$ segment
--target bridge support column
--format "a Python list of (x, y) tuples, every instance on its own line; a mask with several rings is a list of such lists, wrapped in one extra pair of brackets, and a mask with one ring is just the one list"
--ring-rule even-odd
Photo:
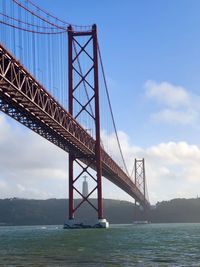
[(134, 219), (134, 223), (146, 223), (148, 222), (147, 211), (148, 208), (145, 202), (146, 200), (147, 194), (146, 187), (146, 183), (145, 166), (145, 162), (144, 158), (142, 159), (135, 159), (134, 163), (134, 167), (135, 173), (134, 172), (135, 178), (135, 184), (139, 190), (143, 193), (144, 198), (143, 200), (143, 204), (139, 203), (138, 204), (140, 205), (137, 205), (137, 201), (135, 199), (135, 216), (138, 217), (135, 221)]
[[(102, 169), (100, 131), (100, 118), (99, 95), (98, 66), (98, 46), (96, 25), (93, 25), (91, 29), (87, 31), (76, 31), (70, 25), (68, 28), (68, 65), (69, 105), (69, 112), (84, 128), (87, 127), (83, 122), (83, 116), (88, 116), (92, 124), (91, 129), (85, 129), (88, 130), (92, 130), (88, 133), (95, 139), (95, 153), (88, 154), (80, 153), (80, 155), (74, 155), (73, 151), (69, 152), (69, 221), (65, 224), (66, 228), (77, 228), (86, 227), (82, 222), (77, 222), (74, 215), (77, 210), (81, 207), (83, 203), (88, 203), (97, 213), (97, 219), (95, 223), (88, 224), (87, 227), (103, 228), (108, 227), (108, 222), (103, 217), (102, 188)], [(92, 189), (90, 189), (87, 196), (83, 196), (80, 189), (81, 178), (86, 174), (92, 181)], [(74, 191), (82, 199), (77, 202), (74, 198)], [(89, 199), (96, 194), (97, 199), (96, 204), (94, 198)], [(96, 170), (91, 170), (91, 167)]]

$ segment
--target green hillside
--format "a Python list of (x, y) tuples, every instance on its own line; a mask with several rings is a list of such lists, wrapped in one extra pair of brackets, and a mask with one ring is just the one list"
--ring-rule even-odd
[[(134, 204), (126, 201), (113, 200), (107, 199), (103, 199), (104, 212), (104, 216), (111, 224), (122, 223), (131, 223), (135, 220), (148, 219), (153, 223), (190, 222), (200, 222), (200, 198), (195, 199), (175, 199), (168, 201), (159, 202), (155, 207), (152, 207), (148, 213), (148, 218), (144, 217), (144, 213), (139, 209), (135, 208)], [(12, 198), (13, 199), (6, 199), (0, 200), (0, 225), (37, 225), (60, 224), (64, 223), (68, 216), (68, 200), (62, 199), (32, 200)], [(87, 217), (86, 223), (88, 221), (96, 221), (96, 213), (89, 204), (85, 204), (76, 214), (76, 219), (84, 222)], [(91, 201), (95, 206), (96, 200), (92, 199)], [(76, 199), (75, 206), (81, 201)]]

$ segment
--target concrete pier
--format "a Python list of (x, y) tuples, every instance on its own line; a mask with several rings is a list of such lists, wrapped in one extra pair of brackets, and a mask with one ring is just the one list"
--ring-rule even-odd
[(96, 223), (92, 222), (94, 223), (85, 223), (78, 221), (77, 221), (74, 219), (70, 220), (69, 220), (64, 224), (63, 228), (66, 229), (96, 229), (109, 228), (109, 222), (105, 219), (99, 219)]

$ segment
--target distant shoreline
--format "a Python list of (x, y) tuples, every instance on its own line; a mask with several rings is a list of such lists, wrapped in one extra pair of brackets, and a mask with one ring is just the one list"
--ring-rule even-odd
[[(200, 223), (200, 198), (195, 199), (175, 199), (168, 201), (163, 201), (156, 204), (148, 213), (148, 218), (144, 218), (144, 213), (139, 209), (135, 207), (133, 203), (127, 201), (123, 201), (110, 199), (103, 199), (104, 213), (104, 217), (112, 224), (131, 224), (135, 221), (146, 220), (151, 221), (151, 223)], [(45, 225), (61, 225), (66, 221), (68, 212), (68, 200), (64, 199), (30, 200), (24, 199), (13, 198), (9, 199), (0, 199), (0, 226), (22, 226)], [(93, 220), (96, 218), (96, 214), (88, 205), (84, 205), (76, 216), (79, 220)], [(95, 204), (97, 204), (95, 198), (90, 200)], [(77, 199), (75, 205), (81, 200)]]

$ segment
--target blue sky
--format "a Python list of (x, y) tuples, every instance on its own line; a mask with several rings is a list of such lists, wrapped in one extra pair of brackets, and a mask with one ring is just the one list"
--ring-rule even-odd
[[(153, 202), (164, 199), (169, 199), (175, 197), (192, 197), (197, 195), (200, 184), (200, 168), (198, 167), (200, 158), (200, 102), (199, 98), (200, 76), (200, 2), (196, 0), (131, 0), (73, 1), (59, 0), (55, 1), (33, 0), (36, 4), (53, 14), (66, 21), (80, 25), (86, 25), (96, 23), (98, 27), (98, 36), (104, 63), (113, 108), (117, 125), (123, 145), (124, 150), (129, 162), (135, 157), (145, 157), (147, 162), (147, 176), (149, 180), (148, 184), (150, 189), (149, 195)], [(20, 137), (24, 130), (4, 117), (1, 124), (7, 127), (17, 127)], [(49, 187), (50, 195), (44, 193), (43, 197), (65, 195), (61, 188), (53, 193), (52, 188), (56, 186), (53, 182)], [(35, 183), (36, 191), (41, 192), (46, 187)], [(116, 197), (116, 193), (110, 194), (110, 190), (105, 189), (105, 196)], [(119, 196), (123, 199), (129, 199), (121, 191)], [(18, 184), (25, 188), (29, 185), (25, 185), (21, 180)], [(35, 193), (32, 197), (39, 197), (39, 193)], [(5, 180), (1, 175), (0, 182)], [(26, 139), (32, 138), (30, 133)], [(8, 195), (12, 194), (10, 189)], [(42, 140), (42, 148), (44, 144)]]
[(82, 25), (94, 23), (98, 24), (99, 40), (103, 56), (107, 77), (113, 81), (114, 86), (110, 86), (110, 92), (118, 128), (123, 130), (129, 134), (132, 142), (144, 146), (148, 146), (154, 143), (171, 140), (177, 141), (182, 140), (199, 143), (198, 133), (196, 136), (193, 129), (188, 129), (184, 134), (184, 127), (180, 127), (176, 125), (159, 125), (149, 122), (149, 113), (158, 108), (155, 102), (147, 101), (144, 97), (144, 85), (147, 80), (153, 80), (157, 82), (161, 82), (166, 81), (174, 85), (178, 85), (182, 86), (191, 92), (198, 94), (200, 79), (199, 73), (200, 67), (200, 33), (199, 28), (200, 24), (199, 9), (200, 5), (199, 1), (179, 0), (174, 1), (170, 0), (162, 1), (101, 1), (67, 1), (59, 0), (55, 2), (37, 1), (41, 6), (67, 21)]

